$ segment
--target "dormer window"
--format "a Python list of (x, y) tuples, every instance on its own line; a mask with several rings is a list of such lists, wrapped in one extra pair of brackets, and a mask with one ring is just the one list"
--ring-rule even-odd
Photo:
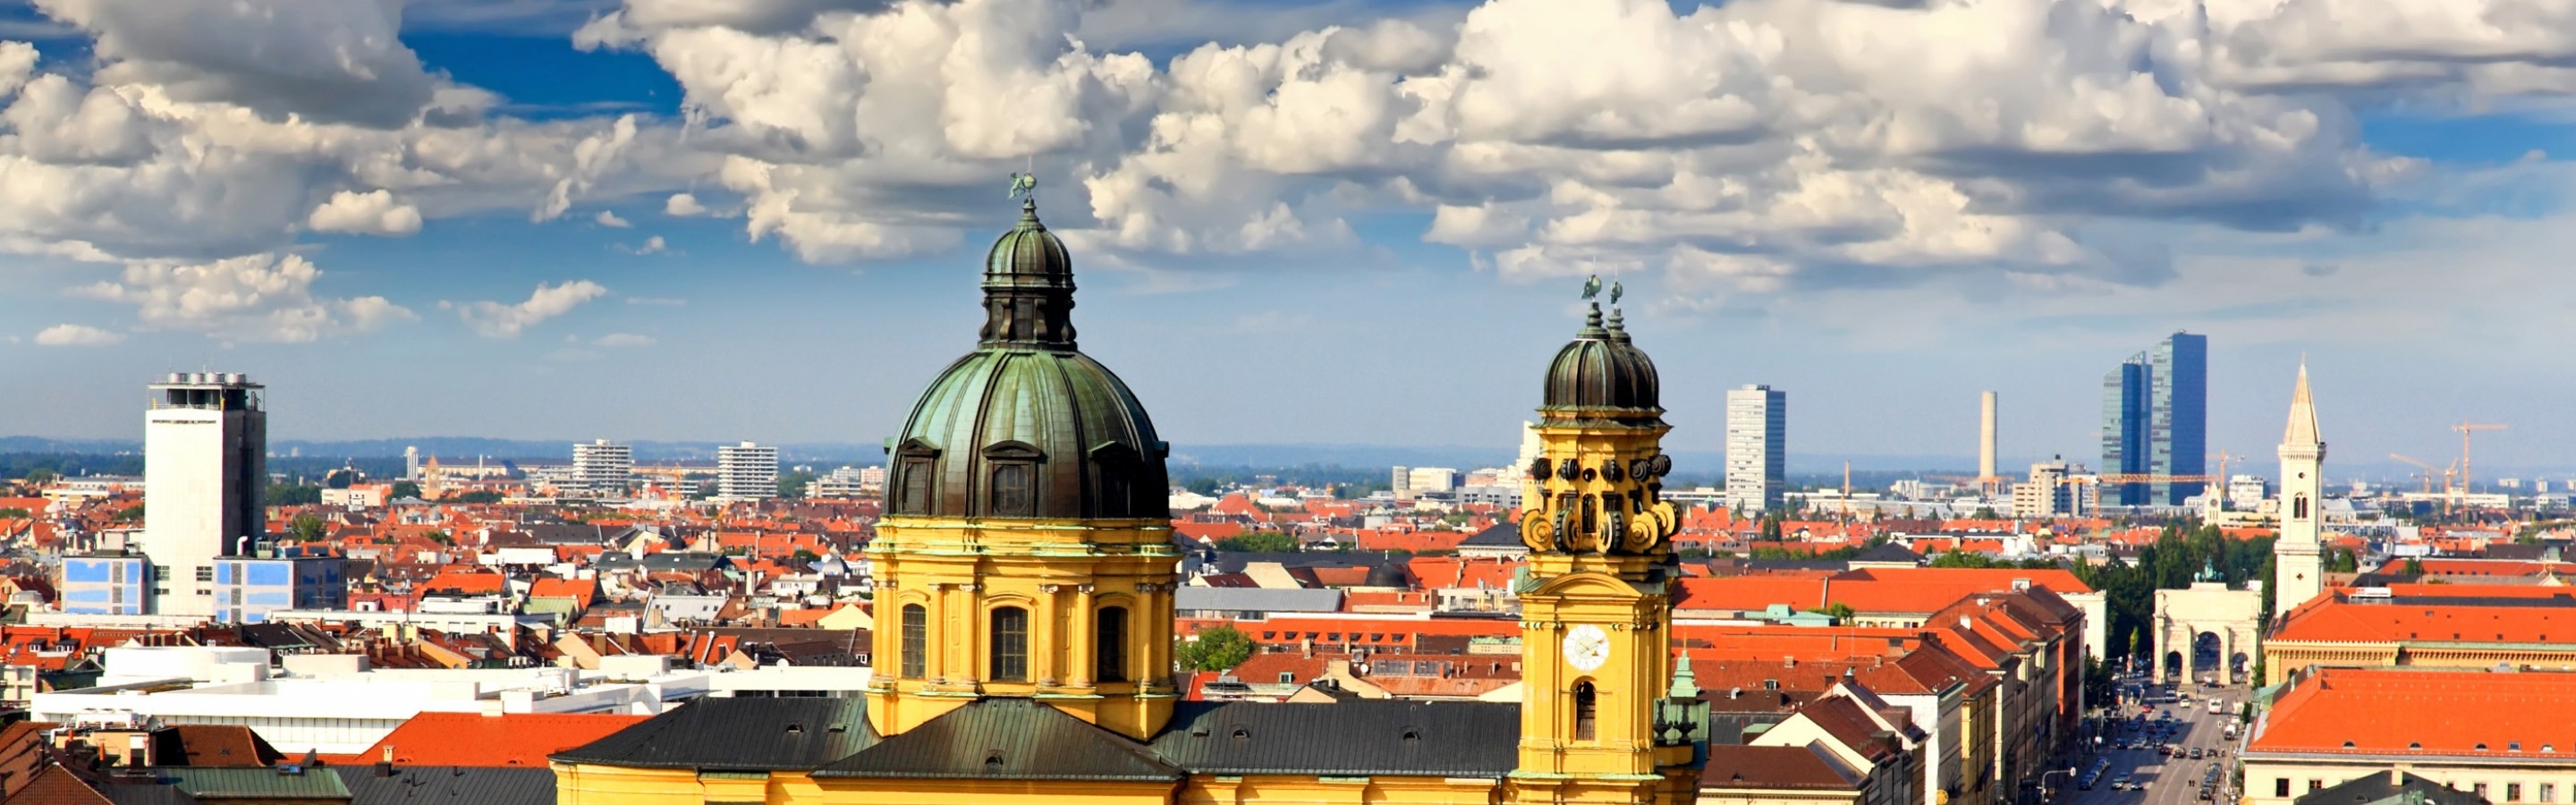
[(931, 515), (936, 492), (936, 461), (939, 450), (918, 438), (907, 441), (896, 450), (897, 474), (894, 514)]
[(1005, 441), (985, 448), (982, 452), (989, 469), (989, 483), (986, 515), (1001, 517), (1031, 517), (1036, 515), (1038, 495), (1036, 469), (1043, 460), (1043, 454), (1034, 447), (1023, 442)]

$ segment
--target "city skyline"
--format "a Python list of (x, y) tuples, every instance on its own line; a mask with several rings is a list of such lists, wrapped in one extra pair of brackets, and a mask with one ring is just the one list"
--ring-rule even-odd
[[(2179, 328), (2223, 345), (2211, 358), (2210, 451), (2260, 455), (2272, 405), (2301, 353), (2354, 456), (2455, 454), (2457, 421), (2509, 422), (2480, 438), (2495, 467), (2563, 462), (2576, 426), (2551, 415), (2576, 359), (2558, 314), (2576, 293), (2550, 279), (2573, 231), (2564, 192), (2571, 128), (2545, 88), (2501, 89), (2482, 69), (2546, 56), (2422, 46), (2381, 53), (2334, 90), (2289, 91), (2242, 72), (2246, 65), (2047, 63), (2044, 54), (2122, 30), (2149, 44), (2198, 37), (2147, 9), (2100, 29), (2030, 17), (2031, 4), (1923, 10), (1941, 21), (2019, 20), (2000, 57), (2048, 64), (2015, 71), (1953, 70), (2014, 101), (2025, 135), (1956, 128), (1961, 117), (1860, 63), (1776, 63), (1728, 42), (1691, 40), (1705, 23), (1780, 25), (1793, 42), (1815, 43), (1779, 8), (1851, 9), (1826, 2), (1677, 9), (1662, 4), (1327, 4), (1228, 16), (1222, 3), (1058, 7), (1006, 22), (982, 1), (937, 12), (958, 28), (1012, 34), (976, 78), (1053, 77), (1099, 95), (1051, 96), (1080, 127), (1014, 129), (962, 99), (934, 103), (958, 128), (861, 130), (819, 113), (910, 97), (900, 76), (863, 81), (851, 66), (901, 55), (830, 47), (879, 18), (830, 16), (806, 8), (678, 25), (662, 3), (450, 4), (384, 17), (372, 3), (264, 26), (191, 5), (208, 32), (279, 46), (282, 60), (316, 79), (290, 91), (273, 78), (167, 47), (157, 22), (65, 1), (9, 10), (2, 101), (64, 111), (96, 98), (100, 125), (126, 135), (85, 155), (60, 138), (21, 137), (8, 157), (95, 206), (0, 219), (0, 355), (20, 377), (0, 395), (23, 435), (139, 439), (121, 409), (138, 378), (221, 365), (296, 392), (279, 396), (276, 437), (297, 440), (426, 436), (873, 442), (898, 427), (906, 384), (934, 376), (950, 348), (875, 341), (895, 332), (955, 332), (975, 255), (1008, 222), (1002, 177), (1032, 168), (1092, 290), (1075, 319), (1140, 395), (1170, 400), (1173, 440), (1183, 444), (1286, 443), (1508, 448), (1533, 394), (1523, 378), (1478, 369), (1545, 352), (1553, 335), (1515, 322), (1564, 316), (1583, 274), (1617, 278), (1640, 342), (1656, 347), (1670, 374), (1674, 450), (1722, 450), (1723, 390), (1763, 382), (1802, 395), (1789, 440), (1816, 455), (1975, 455), (1976, 394), (2003, 393), (2002, 454), (2086, 459), (2096, 445), (2101, 364)], [(1619, 72), (1624, 62), (1590, 55), (1597, 84), (1565, 87), (1566, 108), (1531, 108), (1518, 129), (1474, 92), (1440, 99), (1395, 89), (1404, 79), (1562, 58), (1528, 38), (1533, 30), (1672, 33), (1734, 71), (1851, 86), (1846, 113), (1920, 128), (1912, 145), (1870, 140), (1815, 154), (1801, 149), (1854, 131), (1780, 116), (1797, 99), (1757, 93), (1707, 76)], [(209, 122), (225, 110), (315, 116), (307, 128), (265, 132), (342, 140), (270, 160), (184, 175), (185, 199), (256, 199), (262, 203), (168, 205), (169, 194), (134, 192), (147, 170), (179, 171), (181, 144), (244, 136)], [(815, 91), (766, 90), (689, 60), (727, 54), (691, 30), (817, 50)], [(2170, 119), (2089, 117), (2068, 88), (2130, 74), (2206, 111), (2202, 132)], [(1277, 124), (1307, 107), (1264, 106), (1201, 84), (1207, 69), (1242, 64), (1274, 96), (1373, 110), (1371, 131), (1321, 133)], [(1215, 131), (1278, 133), (1269, 141), (1159, 145), (1124, 138), (1151, 119), (1206, 121)], [(2070, 126), (2110, 154), (2166, 154), (2175, 173), (2148, 178), (2027, 135)], [(111, 88), (164, 88), (167, 67), (220, 76), (180, 88), (186, 106), (115, 114)], [(1678, 98), (1747, 97), (1769, 132), (1712, 119), (1649, 115)], [(1562, 195), (1457, 166), (1479, 151), (1520, 153)], [(1203, 183), (1169, 184), (1176, 160), (1212, 155), (1238, 164)], [(440, 145), (482, 143), (507, 156), (488, 165), (433, 161)], [(2267, 70), (2328, 69), (2324, 51), (2279, 50)], [(367, 69), (287, 57), (338, 41)], [(1644, 176), (1602, 177), (1614, 153), (1657, 160)], [(2295, 19), (2225, 21), (2240, 38), (2286, 31)], [(869, 157), (868, 149), (922, 148), (911, 167)], [(436, 175), (403, 179), (372, 170), (380, 157)], [(1334, 145), (1409, 142), (1426, 150), (1337, 151)], [(939, 53), (957, 43), (935, 37), (887, 46)], [(1771, 199), (1818, 199), (1804, 223)], [(1540, 81), (1545, 71), (1497, 70), (1492, 80)], [(1906, 20), (1837, 17), (1864, 31)]]

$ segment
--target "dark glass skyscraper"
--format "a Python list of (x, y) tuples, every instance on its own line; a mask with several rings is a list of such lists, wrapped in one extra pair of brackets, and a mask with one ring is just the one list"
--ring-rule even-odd
[[(2206, 336), (2177, 332), (2146, 352), (2131, 357), (2104, 377), (2103, 472), (2143, 476), (2201, 475), (2206, 473)], [(2160, 481), (2108, 484), (2101, 490), (2103, 505), (2178, 505), (2205, 490), (2205, 483)]]

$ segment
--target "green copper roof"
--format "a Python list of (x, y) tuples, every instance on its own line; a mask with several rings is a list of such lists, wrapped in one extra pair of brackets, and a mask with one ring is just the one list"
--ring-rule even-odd
[(1645, 352), (1633, 346), (1615, 310), (1609, 326), (1604, 328), (1601, 310), (1593, 305), (1575, 339), (1562, 348), (1549, 368), (1541, 412), (1549, 418), (1648, 420), (1659, 423), (1659, 374)]
[(1143, 406), (1117, 376), (1076, 348), (1069, 318), (1074, 287), (1070, 259), (1060, 241), (1039, 222), (1032, 202), (1024, 204), (1018, 224), (998, 240), (986, 259), (982, 281), (988, 318), (976, 349), (953, 363), (923, 392), (898, 437), (892, 440), (887, 512), (894, 515), (1065, 519), (1166, 517), (1166, 452)]

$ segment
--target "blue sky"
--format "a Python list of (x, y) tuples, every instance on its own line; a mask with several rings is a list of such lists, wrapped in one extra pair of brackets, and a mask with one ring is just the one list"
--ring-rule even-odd
[[(1580, 320), (1574, 289), (1596, 271), (1629, 286), (1631, 327), (1662, 367), (1677, 449), (1716, 450), (1723, 389), (1760, 381), (1790, 391), (1792, 451), (1822, 455), (1971, 455), (1977, 392), (2003, 393), (2007, 455), (2093, 460), (2101, 372), (2177, 328), (2211, 335), (2212, 449), (2271, 460), (2293, 372), (2306, 356), (2335, 456), (2378, 464), (2391, 451), (2447, 462), (2461, 419), (2512, 424), (2478, 446), (2479, 466), (2574, 466), (2568, 274), (2576, 145), (2576, 0), (2541, 3), (2565, 31), (2510, 39), (2477, 26), (2488, 1), (2296, 0), (2263, 17), (2215, 3), (2194, 23), (2163, 2), (2055, 7), (2043, 0), (1938, 0), (1913, 9), (1817, 0), (1703, 6), (1649, 2), (1350, 3), (978, 0), (931, 4), (810, 0), (450, 0), (446, 2), (43, 0), (1, 16), (1, 79), (0, 285), (0, 405), (12, 434), (133, 439), (143, 381), (168, 369), (247, 371), (269, 383), (278, 438), (497, 437), (874, 442), (896, 426), (913, 394), (974, 338), (976, 258), (1015, 213), (1003, 176), (1033, 163), (1049, 221), (1076, 248), (1083, 347), (1128, 379), (1178, 444), (1335, 443), (1512, 448), (1547, 359)], [(2449, 24), (2373, 25), (2420, 7), (2450, 11)], [(2346, 21), (2321, 42), (2310, 15)]]

